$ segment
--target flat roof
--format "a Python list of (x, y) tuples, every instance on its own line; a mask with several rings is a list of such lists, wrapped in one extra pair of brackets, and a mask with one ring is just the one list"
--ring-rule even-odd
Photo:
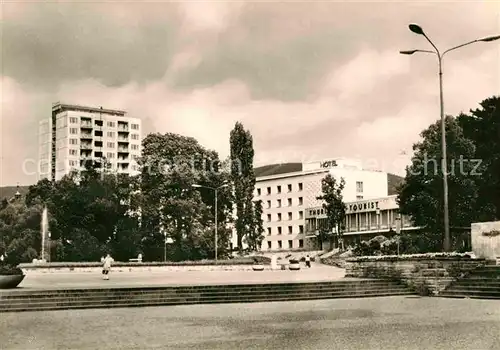
[(52, 104), (52, 111), (61, 111), (61, 112), (66, 110), (75, 111), (89, 112), (96, 113), (102, 113), (114, 115), (124, 116), (126, 113), (125, 111), (112, 109), (105, 109), (101, 107), (93, 107), (77, 105), (57, 103)]

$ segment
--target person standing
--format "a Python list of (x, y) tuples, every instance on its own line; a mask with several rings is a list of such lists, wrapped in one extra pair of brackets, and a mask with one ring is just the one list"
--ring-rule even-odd
[(111, 264), (115, 261), (114, 260), (110, 255), (111, 254), (107, 254), (105, 258), (103, 260), (103, 272), (102, 270), (104, 280), (109, 280), (109, 273), (111, 268)]
[(311, 262), (310, 257), (308, 254), (305, 259), (306, 267), (310, 268), (311, 266)]

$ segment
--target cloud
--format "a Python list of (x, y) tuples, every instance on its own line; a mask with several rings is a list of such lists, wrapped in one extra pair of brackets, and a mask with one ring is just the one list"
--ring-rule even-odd
[[(229, 2), (103, 2), (80, 1), (71, 3), (7, 3), (2, 5), (3, 39), (2, 130), (2, 163), (1, 184), (30, 183), (36, 180), (22, 173), (20, 159), (36, 158), (38, 121), (49, 116), (52, 102), (59, 101), (127, 110), (130, 115), (142, 118), (146, 132), (175, 132), (195, 137), (204, 145), (226, 156), (229, 150), (228, 135), (236, 121), (241, 121), (253, 133), (257, 163), (316, 160), (336, 155), (377, 161), (381, 168), (401, 173), (406, 158), (399, 155), (402, 149), (409, 151), (423, 129), (439, 117), (437, 66), (435, 57), (422, 55), (400, 56), (400, 49), (429, 48), (424, 38), (407, 31), (408, 23), (419, 22), (440, 47), (449, 47), (479, 37), (496, 34), (499, 30), (496, 4), (459, 1), (451, 3), (337, 3), (317, 2), (295, 3)], [(479, 101), (499, 92), (499, 51), (496, 42), (457, 50), (445, 58), (444, 90), (446, 113), (454, 114), (477, 107)]]

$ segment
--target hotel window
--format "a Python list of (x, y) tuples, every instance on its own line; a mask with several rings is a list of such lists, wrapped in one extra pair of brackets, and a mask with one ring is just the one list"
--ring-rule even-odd
[(115, 122), (111, 121), (108, 121), (107, 124), (108, 127), (115, 127)]
[(78, 129), (76, 128), (70, 128), (70, 134), (78, 134)]
[(115, 155), (115, 154), (111, 152), (107, 152), (107, 156), (106, 154), (107, 159), (113, 159)]
[(112, 142), (108, 142), (107, 145), (108, 148), (114, 148), (114, 143)]
[(267, 241), (267, 245), (268, 249), (271, 249), (272, 247), (272, 242), (271, 241)]
[(292, 192), (292, 185), (290, 184), (288, 184), (288, 192)]
[(358, 200), (363, 200), (363, 195), (357, 195), (356, 198)]
[(292, 206), (292, 200), (293, 199), (289, 198), (288, 198), (287, 202), (288, 200), (288, 205), (289, 207)]
[(257, 195), (260, 196), (261, 194), (261, 188), (258, 188), (257, 191)]
[(299, 205), (303, 205), (303, 197), (299, 197), (298, 199), (299, 201)]
[(271, 220), (271, 214), (267, 214), (267, 221), (270, 222)]
[(301, 238), (301, 240), (299, 240), (299, 248), (303, 248), (304, 246), (304, 242)]
[(71, 124), (75, 124), (78, 123), (78, 118), (76, 117), (70, 117), (70, 122)]
[(299, 183), (298, 186), (298, 190), (301, 191), (303, 190), (303, 183)]
[(281, 235), (282, 233), (282, 227), (278, 227), (277, 230), (278, 228), (278, 235)]
[(107, 137), (114, 138), (115, 136), (114, 132), (110, 131), (107, 132)]
[(288, 234), (292, 234), (293, 232), (293, 227), (292, 226), (288, 226)]
[(69, 162), (69, 166), (74, 167), (78, 164), (77, 163), (75, 160), (70, 160)]
[(271, 202), (269, 199), (267, 202), (267, 208), (271, 208)]
[(136, 130), (140, 129), (139, 128), (139, 125), (137, 124), (131, 124), (131, 129)]
[(281, 187), (279, 184), (277, 187), (277, 192), (278, 194), (281, 193)]
[(271, 193), (271, 187), (267, 187), (267, 195), (270, 195)]
[(267, 234), (270, 235), (272, 234), (272, 231), (270, 227), (268, 227), (267, 230)]
[(359, 181), (357, 181), (356, 184), (356, 190), (358, 193), (362, 193), (363, 191), (363, 182)]
[(278, 218), (278, 221), (282, 221), (282, 214), (280, 213), (277, 214)]
[(137, 134), (131, 134), (131, 139), (134, 140), (139, 140), (139, 135)]
[(136, 144), (132, 144), (131, 147), (132, 150), (138, 150), (139, 149), (139, 145)]
[(304, 226), (303, 225), (299, 225), (299, 233), (302, 234), (304, 233)]
[(293, 241), (292, 240), (288, 240), (288, 248), (293, 248)]
[(299, 211), (299, 219), (303, 219), (303, 211)]
[(288, 212), (288, 220), (293, 220), (292, 213), (293, 212)]
[(278, 241), (278, 248), (281, 249), (282, 249), (282, 241), (280, 241), (282, 240)]
[(280, 208), (282, 206), (281, 201), (281, 199), (278, 199), (277, 202), (277, 207)]
[(69, 154), (73, 156), (76, 156), (77, 154), (77, 150), (75, 149), (69, 149)]
[(78, 143), (78, 139), (71, 138), (69, 141), (69, 143), (73, 145), (77, 145)]

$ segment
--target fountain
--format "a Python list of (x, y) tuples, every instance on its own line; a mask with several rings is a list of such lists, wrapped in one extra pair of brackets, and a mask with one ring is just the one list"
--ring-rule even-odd
[(48, 212), (47, 207), (44, 207), (42, 214), (41, 223), (41, 236), (42, 240), (41, 247), (41, 261), (44, 262), (46, 261), (45, 254), (45, 241), (48, 231)]

